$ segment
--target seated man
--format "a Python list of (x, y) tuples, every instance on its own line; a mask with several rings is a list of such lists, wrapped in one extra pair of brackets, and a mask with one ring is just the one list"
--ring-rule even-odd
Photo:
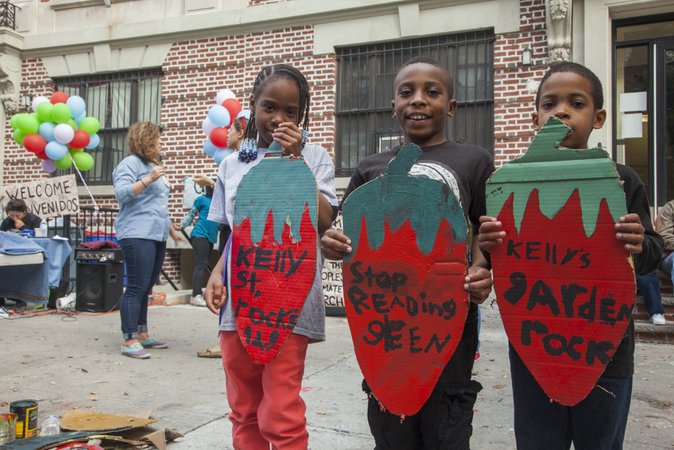
[[(671, 200), (661, 208), (655, 223), (656, 231), (660, 234), (664, 241), (665, 246), (664, 247), (663, 259), (661, 261), (659, 269), (664, 272), (670, 275), (674, 285), (674, 200)], [(665, 324), (664, 314), (660, 320), (661, 324)]]
[(42, 221), (38, 216), (29, 212), (26, 203), (21, 199), (10, 199), (5, 208), (5, 211), (8, 217), (4, 219), (0, 225), (0, 231), (19, 231), (27, 229), (32, 230), (39, 227)]
[(649, 314), (651, 322), (655, 325), (666, 325), (666, 321), (664, 315), (664, 309), (662, 305), (661, 294), (661, 285), (659, 280), (655, 271), (646, 275), (640, 276), (636, 276), (636, 282), (638, 293), (643, 296), (646, 307)]

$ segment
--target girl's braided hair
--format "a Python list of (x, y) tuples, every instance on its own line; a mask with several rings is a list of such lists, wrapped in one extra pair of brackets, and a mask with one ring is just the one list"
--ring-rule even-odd
[[(278, 78), (284, 78), (295, 82), (298, 86), (300, 98), (299, 107), (299, 117), (304, 117), (300, 124), (305, 132), (308, 131), (309, 122), (310, 98), (309, 85), (304, 75), (299, 70), (292, 66), (285, 64), (277, 64), (279, 65), (268, 66), (264, 67), (258, 74), (254, 82), (252, 93), (253, 98), (257, 98), (265, 84), (270, 80)], [(255, 123), (254, 109), (247, 124), (244, 139), (257, 140), (257, 129)]]

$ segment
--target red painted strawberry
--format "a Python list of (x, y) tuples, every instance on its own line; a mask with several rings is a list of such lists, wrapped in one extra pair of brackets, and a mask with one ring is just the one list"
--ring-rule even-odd
[(461, 336), (469, 304), (463, 285), (467, 269), (467, 227), (460, 204), (447, 184), (422, 176), (410, 176), (410, 169), (423, 152), (418, 146), (407, 144), (398, 153), (381, 176), (356, 189), (343, 203), (343, 220), (345, 233), (351, 237), (353, 252), (344, 260), (343, 273), (346, 312), (359, 365), (370, 388), (381, 404), (391, 412), (402, 416), (415, 414), (427, 400), (442, 371), (454, 352)]
[(266, 363), (274, 358), (282, 344), (295, 326), (314, 281), (316, 272), (318, 199), (315, 179), (303, 160), (292, 160), (288, 158), (265, 158), (244, 176), (238, 189), (234, 215), (231, 262), (231, 297), (239, 335), (248, 353), (255, 362)]
[(626, 213), (626, 202), (614, 164), (602, 149), (572, 150), (558, 147), (570, 129), (553, 116), (538, 133), (525, 155), (505, 165), (493, 175), (487, 185), (487, 213), (501, 220), (508, 237), (491, 255), (496, 293), (505, 329), (511, 343), (539, 384), (551, 399), (563, 405), (575, 405), (587, 396), (601, 375), (624, 335), (630, 320), (635, 298), (634, 274), (631, 259), (615, 236), (614, 224)]

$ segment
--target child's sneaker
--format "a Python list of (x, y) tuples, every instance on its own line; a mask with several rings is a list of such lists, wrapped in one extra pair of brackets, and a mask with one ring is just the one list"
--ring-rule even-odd
[(663, 314), (655, 314), (651, 316), (651, 322), (655, 325), (666, 325), (666, 320)]
[(200, 293), (199, 295), (193, 296), (190, 301), (190, 304), (194, 306), (204, 307), (206, 306), (206, 302), (202, 295)]
[(147, 352), (139, 342), (136, 342), (129, 346), (122, 345), (121, 350), (122, 355), (137, 359), (145, 359), (150, 358), (151, 354)]

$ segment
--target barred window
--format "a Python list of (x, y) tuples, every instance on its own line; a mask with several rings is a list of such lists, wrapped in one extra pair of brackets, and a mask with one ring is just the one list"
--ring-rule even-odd
[(336, 49), (338, 68), (336, 118), (337, 133), (336, 140), (336, 175), (349, 176), (361, 159), (377, 152), (389, 150), (400, 142), (403, 133), (396, 120), (392, 117), (393, 81), (398, 70), (402, 64), (413, 57), (424, 56), (433, 58), (446, 68), (454, 79), (454, 98), (459, 102), (455, 117), (448, 122), (447, 131), (448, 138), (481, 146), (493, 152), (493, 30), (479, 31)]
[[(86, 101), (87, 109), (86, 114), (97, 118), (101, 126), (99, 131), (100, 143), (99, 147), (91, 151), (95, 166), (83, 175), (89, 185), (112, 185), (112, 170), (128, 153), (126, 135), (130, 125), (139, 121), (150, 121), (160, 126), (161, 110), (161, 89), (162, 73), (160, 69), (144, 71), (122, 72), (92, 76), (74, 77), (55, 79), (56, 88), (70, 95), (79, 95)], [(71, 169), (61, 173), (70, 173)]]

